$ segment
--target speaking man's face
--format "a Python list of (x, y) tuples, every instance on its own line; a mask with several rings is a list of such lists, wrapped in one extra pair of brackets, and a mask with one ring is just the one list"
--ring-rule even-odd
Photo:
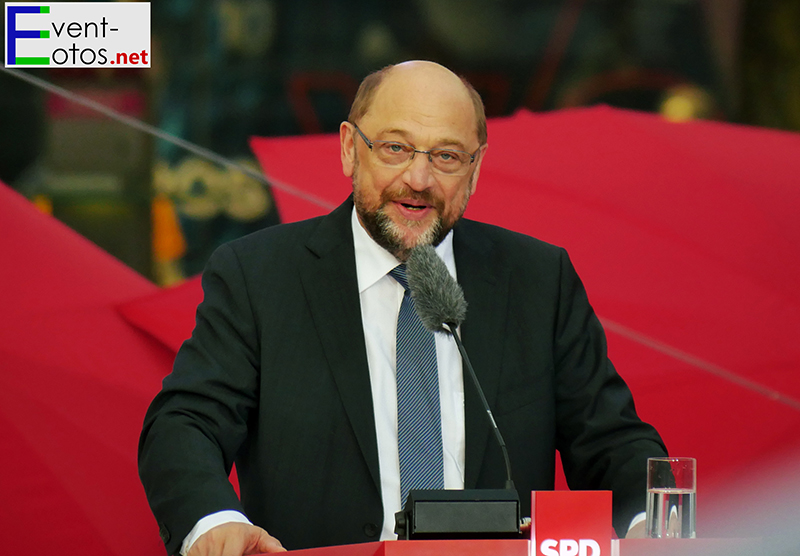
[[(440, 66), (428, 63), (413, 63), (395, 67), (380, 85), (366, 114), (357, 124), (362, 136), (350, 122), (343, 122), (340, 132), (344, 173), (353, 179), (355, 208), (361, 224), (376, 242), (401, 260), (405, 260), (413, 247), (424, 244), (438, 245), (462, 215), (475, 188), (484, 148), (479, 149), (474, 108), (466, 89), (458, 77)], [(422, 151), (435, 150), (432, 154), (417, 153), (409, 160), (402, 144)], [(468, 161), (473, 152), (475, 161)], [(462, 163), (453, 158), (460, 156)]]

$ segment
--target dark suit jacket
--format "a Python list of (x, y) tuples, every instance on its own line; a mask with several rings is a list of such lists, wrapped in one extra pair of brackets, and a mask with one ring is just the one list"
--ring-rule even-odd
[[(350, 222), (352, 203), (350, 199), (326, 217), (270, 228), (220, 247), (209, 262), (203, 277), (205, 299), (198, 309), (195, 331), (176, 356), (174, 369), (147, 414), (140, 443), (140, 474), (168, 552), (177, 552), (184, 537), (201, 517), (226, 508), (240, 510), (291, 549), (377, 540), (383, 519), (377, 446)], [(530, 491), (554, 488), (555, 449), (559, 450), (571, 489), (611, 489), (614, 493), (614, 523), (622, 534), (635, 513), (644, 510), (646, 458), (667, 453), (655, 430), (638, 419), (629, 390), (607, 359), (605, 336), (565, 251), (534, 239), (485, 224), (462, 220), (454, 230), (454, 250), (459, 280), (469, 305), (462, 338), (507, 444), (524, 515), (530, 515)], [(503, 487), (504, 465), (472, 386), (465, 384), (466, 488)], [(235, 460), (241, 488), (241, 503), (226, 478)]]

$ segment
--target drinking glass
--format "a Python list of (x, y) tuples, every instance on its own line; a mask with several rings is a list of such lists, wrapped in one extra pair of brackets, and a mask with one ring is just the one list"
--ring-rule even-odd
[(696, 538), (696, 462), (694, 458), (680, 457), (648, 458), (647, 487), (646, 532), (647, 538)]

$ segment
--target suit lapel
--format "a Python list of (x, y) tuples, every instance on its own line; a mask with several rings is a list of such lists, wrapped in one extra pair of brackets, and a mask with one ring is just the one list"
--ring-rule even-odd
[[(467, 316), (461, 328), (463, 342), (490, 406), (494, 411), (502, 363), (502, 352), (508, 301), (509, 279), (509, 270), (498, 257), (491, 241), (477, 230), (474, 223), (462, 220), (454, 230), (454, 249), (458, 278), (468, 304)], [(466, 443), (465, 466), (465, 488), (476, 488), (490, 433), (485, 411), (465, 368), (464, 373)], [(491, 486), (502, 489), (501, 484)]]
[(350, 221), (352, 202), (349, 200), (321, 220), (320, 226), (306, 244), (313, 256), (301, 273), (303, 286), (318, 334), (335, 381), (342, 403), (376, 486), (380, 492), (380, 482), (377, 443), (371, 390), (357, 283), (356, 266)]

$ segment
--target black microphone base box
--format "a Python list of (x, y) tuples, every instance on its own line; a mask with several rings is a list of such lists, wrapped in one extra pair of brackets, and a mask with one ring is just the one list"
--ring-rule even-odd
[(413, 490), (409, 492), (404, 509), (395, 514), (396, 527), (395, 531), (400, 539), (479, 539), (520, 538), (519, 498), (516, 491), (504, 489), (476, 489), (474, 490)]

